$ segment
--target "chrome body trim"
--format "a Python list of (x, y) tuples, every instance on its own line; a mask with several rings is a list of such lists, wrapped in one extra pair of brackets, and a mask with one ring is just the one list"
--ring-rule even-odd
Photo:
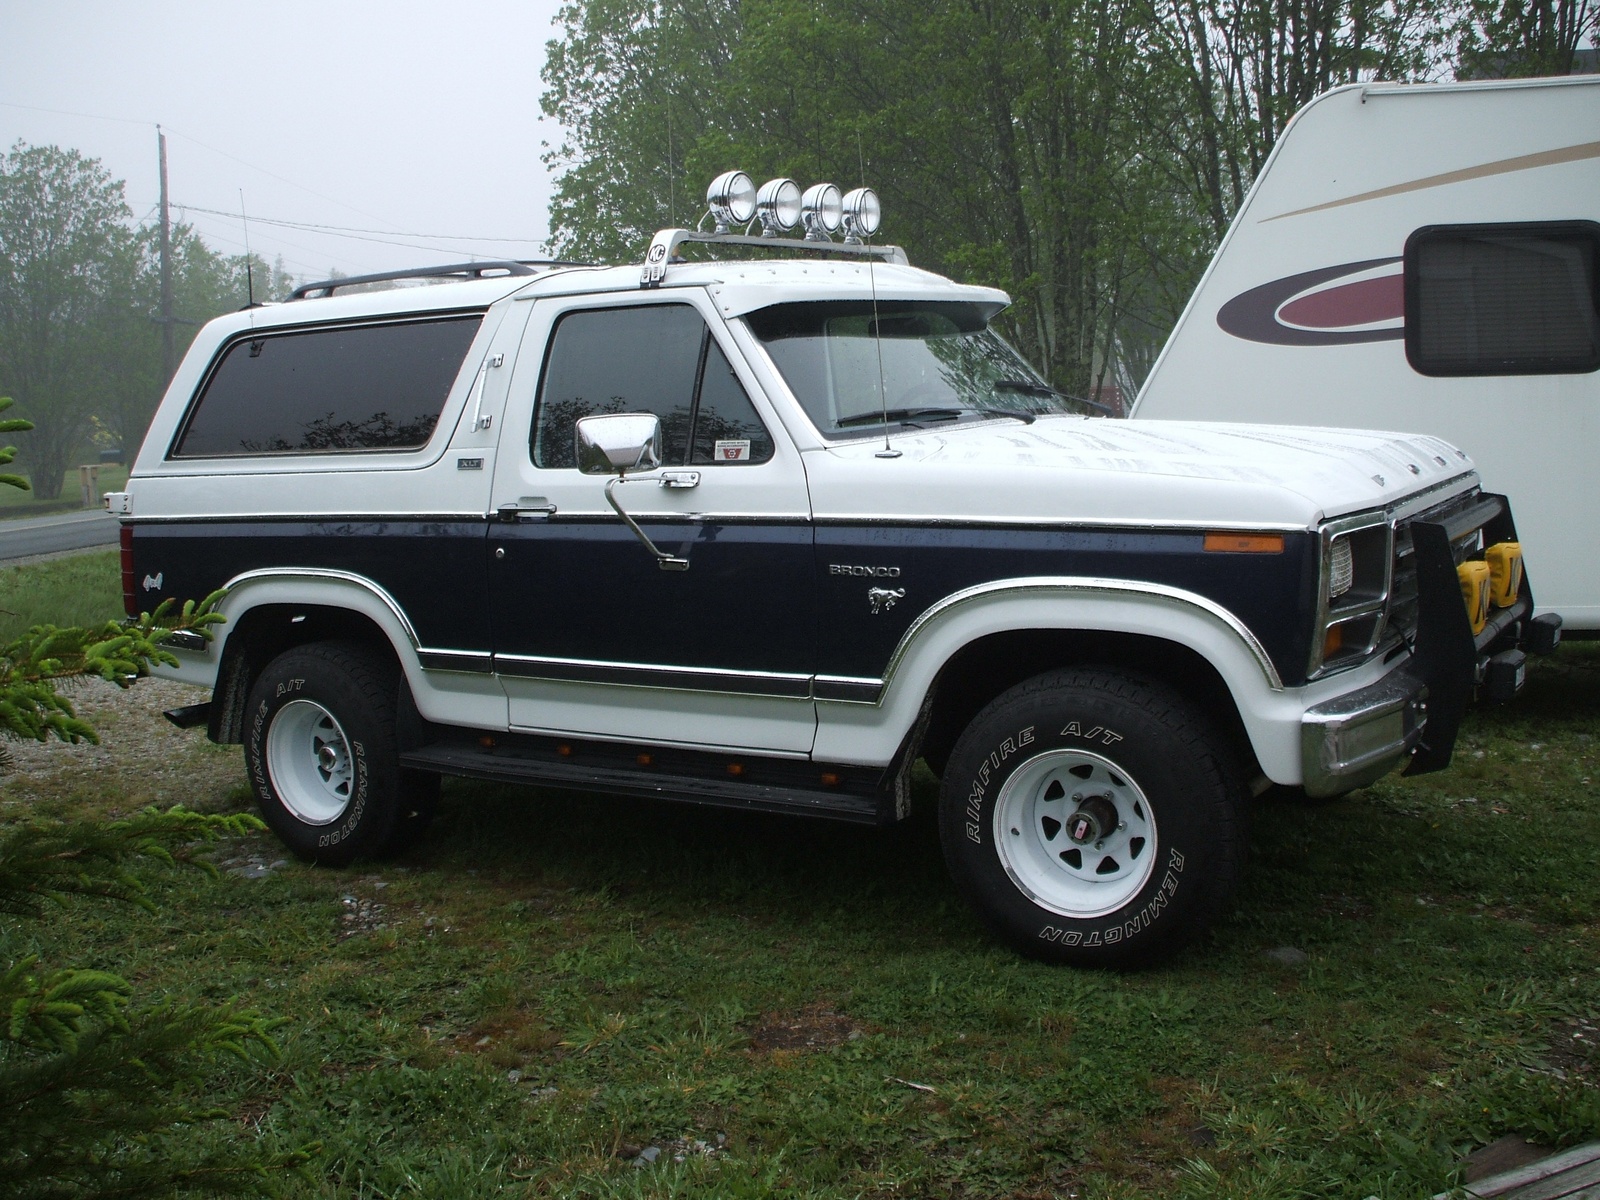
[(421, 666), (426, 670), (454, 671), (476, 673), (493, 673), (493, 655), (487, 651), (476, 651), (422, 647), (418, 646), (417, 653)]
[(1285, 690), (1281, 678), (1265, 649), (1251, 630), (1233, 613), (1210, 599), (1182, 589), (1159, 584), (1084, 577), (1039, 577), (996, 581), (977, 585), (949, 595), (922, 612), (909, 626), (890, 658), (884, 674), (883, 689), (887, 691), (901, 663), (906, 659), (917, 636), (932, 622), (956, 608), (1003, 594), (1022, 596), (1087, 595), (1136, 598), (1157, 601), (1176, 607), (1196, 609), (1225, 625), (1249, 650), (1271, 691)]
[(1275, 533), (1306, 533), (1315, 531), (1315, 526), (1290, 523), (1270, 523), (1217, 521), (1198, 523), (1192, 520), (1146, 520), (1132, 521), (1125, 519), (1046, 516), (969, 516), (924, 514), (888, 515), (882, 513), (818, 515), (812, 519), (816, 525), (886, 525), (1000, 527), (1049, 527), (1064, 530), (1087, 528), (1138, 531), (1188, 532), (1199, 536), (1212, 531), (1229, 531)]
[(551, 657), (495, 654), (493, 660), (495, 672), (520, 677), (569, 682), (608, 684), (680, 691), (704, 691), (798, 699), (811, 699), (812, 676), (806, 674), (769, 672)]
[(419, 639), (408, 617), (393, 596), (385, 589), (368, 578), (353, 573), (323, 568), (261, 568), (242, 573), (225, 582), (224, 587), (231, 594), (242, 585), (252, 582), (302, 578), (316, 579), (352, 585), (367, 591), (388, 608), (406, 635), (414, 652), (420, 647)]

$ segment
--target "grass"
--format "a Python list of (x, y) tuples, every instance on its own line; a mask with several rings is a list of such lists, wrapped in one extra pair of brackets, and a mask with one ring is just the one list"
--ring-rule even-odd
[[(34, 564), (0, 567), (0, 643), (10, 642), (36, 624), (95, 626), (123, 615), (119, 551), (109, 550), (66, 556)], [(0, 497), (11, 489), (0, 488)]]
[[(1517, 704), (1471, 715), (1451, 771), (1411, 780), (1394, 777), (1333, 805), (1263, 802), (1254, 809), (1250, 869), (1232, 914), (1211, 937), (1162, 969), (1124, 975), (1042, 967), (994, 946), (950, 889), (927, 814), (884, 832), (452, 780), (432, 838), (403, 860), (340, 872), (287, 863), (260, 879), (151, 872), (157, 915), (75, 903), (63, 920), (25, 934), (50, 960), (121, 969), (145, 997), (235, 997), (287, 1019), (279, 1067), (218, 1078), (215, 1097), (237, 1135), (289, 1146), (320, 1140), (315, 1182), (291, 1185), (294, 1196), (894, 1197), (1427, 1197), (1451, 1184), (1464, 1153), (1510, 1131), (1554, 1147), (1600, 1137), (1594, 1024), (1600, 1021), (1600, 652), (1573, 645), (1536, 666)], [(156, 799), (224, 810), (248, 803), (242, 786), (179, 789), (109, 770), (11, 784), (5, 813), (104, 814)], [(285, 857), (265, 838), (224, 849), (224, 865)], [(213, 764), (232, 755), (189, 736), (171, 752)], [(1263, 954), (1280, 946), (1304, 950), (1307, 962), (1283, 967)], [(630, 1165), (650, 1145), (664, 1148), (653, 1166)], [(916, 797), (926, 811), (935, 787), (924, 775)], [(77, 559), (23, 569), (50, 576)]]
[[(18, 519), (62, 512), (83, 510), (80, 476), (75, 466), (65, 473), (63, 486), (58, 498), (54, 500), (41, 500), (36, 491), (0, 486), (0, 520)], [(95, 508), (103, 492), (119, 490), (125, 486), (128, 474), (128, 466), (124, 464), (106, 464), (99, 467), (95, 492)], [(25, 478), (31, 478), (27, 472), (21, 472)]]

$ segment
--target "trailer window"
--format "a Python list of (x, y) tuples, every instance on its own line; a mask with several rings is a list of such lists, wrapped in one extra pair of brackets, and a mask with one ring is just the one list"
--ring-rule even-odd
[(1405, 245), (1405, 341), (1408, 360), (1419, 373), (1432, 376), (1505, 375), (1593, 372), (1600, 367), (1600, 224), (1590, 221), (1429, 227), (1414, 232)]

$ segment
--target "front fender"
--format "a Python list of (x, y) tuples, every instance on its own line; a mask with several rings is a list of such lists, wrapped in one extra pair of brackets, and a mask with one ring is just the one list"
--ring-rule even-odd
[(819, 759), (880, 765), (889, 761), (912, 725), (941, 668), (965, 646), (990, 635), (1022, 630), (1100, 632), (1139, 636), (1182, 644), (1210, 662), (1232, 694), (1258, 757), (1269, 775), (1298, 777), (1300, 698), (1287, 691), (1261, 643), (1237, 617), (1207, 597), (1164, 585), (1122, 580), (1076, 577), (1030, 577), (988, 583), (955, 593), (929, 608), (912, 623), (893, 654), (882, 679), (818, 679), (819, 734), (815, 754)]

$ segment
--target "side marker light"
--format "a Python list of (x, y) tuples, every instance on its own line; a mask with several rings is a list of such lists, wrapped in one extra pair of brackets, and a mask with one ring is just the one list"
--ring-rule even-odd
[(1278, 554), (1284, 551), (1284, 537), (1279, 534), (1244, 534), (1224, 532), (1211, 532), (1204, 535), (1203, 550), (1207, 552), (1232, 553), (1267, 553)]

